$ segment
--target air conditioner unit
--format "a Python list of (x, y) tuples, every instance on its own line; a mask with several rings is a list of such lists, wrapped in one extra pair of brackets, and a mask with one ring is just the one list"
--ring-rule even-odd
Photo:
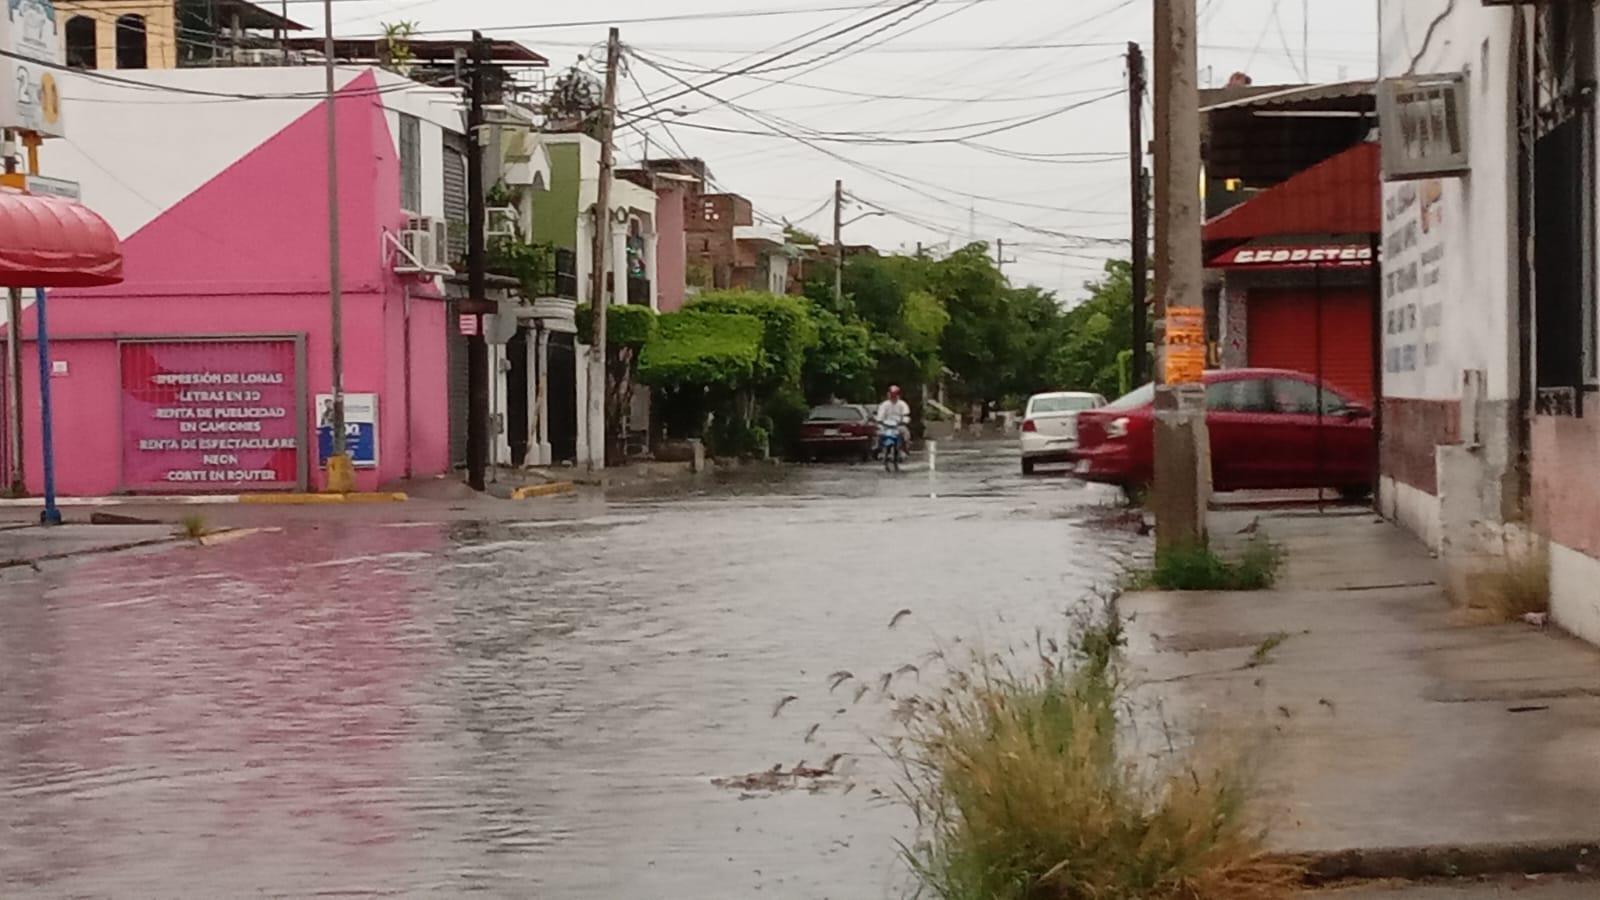
[(434, 233), (430, 230), (423, 230), (408, 228), (400, 233), (400, 243), (407, 258), (400, 260), (399, 269), (406, 271), (431, 271), (438, 256), (438, 251)]

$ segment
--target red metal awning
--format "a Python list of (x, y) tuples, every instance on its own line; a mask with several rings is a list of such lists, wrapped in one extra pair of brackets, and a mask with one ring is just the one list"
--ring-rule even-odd
[(1381, 231), (1379, 145), (1365, 142), (1304, 171), (1206, 223), (1203, 238), (1208, 242), (1243, 241), (1263, 237), (1329, 234), (1372, 234)]
[(59, 198), (0, 189), (0, 287), (91, 287), (121, 283), (123, 259), (119, 240), (110, 226), (96, 214), (80, 204)]

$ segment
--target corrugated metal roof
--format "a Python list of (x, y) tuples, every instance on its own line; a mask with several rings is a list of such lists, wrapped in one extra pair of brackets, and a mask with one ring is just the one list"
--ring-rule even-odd
[(1262, 109), (1281, 109), (1325, 104), (1329, 101), (1372, 97), (1376, 95), (1375, 83), (1369, 80), (1325, 84), (1276, 86), (1261, 88), (1250, 88), (1251, 93), (1237, 96), (1241, 89), (1224, 89), (1214, 92), (1202, 92), (1202, 113), (1231, 109), (1257, 108)]
[(1380, 203), (1379, 144), (1362, 143), (1298, 174), (1208, 222), (1203, 230), (1205, 241), (1242, 241), (1261, 237), (1316, 234), (1354, 234), (1375, 233), (1381, 230)]

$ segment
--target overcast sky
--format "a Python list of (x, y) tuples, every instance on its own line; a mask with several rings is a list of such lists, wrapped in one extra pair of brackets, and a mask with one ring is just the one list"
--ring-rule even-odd
[[(639, 86), (659, 103), (660, 121), (644, 121), (651, 156), (678, 155), (675, 143), (707, 160), (720, 187), (743, 194), (769, 219), (783, 218), (826, 236), (832, 224), (827, 205), (836, 177), (860, 200), (846, 216), (855, 217), (875, 206), (892, 214), (865, 218), (847, 228), (846, 240), (893, 249), (1004, 239), (1012, 280), (1042, 285), (1072, 302), (1107, 254), (1125, 254), (1125, 249), (1087, 244), (1082, 238), (1123, 238), (1128, 230), (1127, 103), (1122, 88), (1126, 41), (1150, 42), (1151, 0), (934, 0), (927, 6), (888, 16), (785, 57), (758, 77), (730, 77), (704, 89), (722, 100), (734, 100), (762, 123), (686, 89), (666, 73), (639, 62), (622, 84), (620, 108), (648, 114)], [(519, 40), (550, 58), (555, 71), (605, 41), (605, 24), (534, 28), (580, 20), (616, 21), (628, 46), (698, 86), (717, 78), (704, 70), (741, 68), (898, 7), (906, 0), (608, 0), (574, 4), (535, 4), (520, 0), (334, 0), (342, 33), (374, 33), (381, 21), (413, 20), (426, 32), (478, 28), (492, 36)], [(1233, 71), (1246, 71), (1258, 84), (1304, 81), (1303, 57), (1313, 82), (1372, 77), (1376, 68), (1376, 3), (1335, 0), (1201, 0), (1201, 85), (1222, 85)], [(806, 129), (851, 139), (938, 140), (922, 144), (802, 143), (789, 137), (725, 133), (712, 129), (769, 132), (776, 128), (792, 134)], [(645, 152), (645, 136), (626, 128), (618, 135), (623, 158), (636, 159)], [(300, 0), (290, 14), (313, 25), (312, 5)], [(981, 148), (949, 142), (970, 136)], [(629, 21), (687, 15), (680, 21)]]

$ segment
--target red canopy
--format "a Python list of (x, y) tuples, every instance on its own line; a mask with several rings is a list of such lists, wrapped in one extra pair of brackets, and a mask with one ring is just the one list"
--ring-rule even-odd
[(1306, 170), (1211, 220), (1204, 226), (1204, 241), (1242, 241), (1256, 238), (1295, 235), (1351, 235), (1377, 233), (1381, 230), (1380, 203), (1381, 188), (1378, 143), (1363, 143)]
[(93, 287), (120, 283), (123, 279), (121, 243), (110, 226), (96, 214), (80, 204), (63, 199), (0, 189), (0, 287)]

